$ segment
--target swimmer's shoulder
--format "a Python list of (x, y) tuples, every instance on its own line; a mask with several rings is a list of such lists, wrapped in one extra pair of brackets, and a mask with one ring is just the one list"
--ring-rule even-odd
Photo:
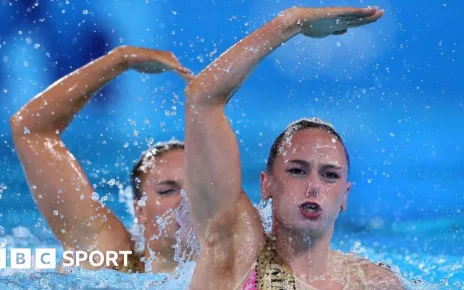
[(396, 290), (401, 290), (405, 289), (401, 281), (399, 276), (392, 270), (390, 265), (382, 263), (375, 263), (366, 259), (359, 259), (358, 264), (364, 273), (365, 283), (368, 289), (372, 289), (379, 290), (383, 289)]
[(375, 263), (364, 258), (356, 254), (350, 253), (343, 253), (336, 251), (331, 252), (344, 260), (346, 265), (352, 274), (354, 274), (361, 280), (364, 285), (364, 289), (374, 290), (379, 290), (383, 289), (388, 290), (401, 290), (405, 289), (398, 275), (392, 270), (390, 265), (382, 263)]
[(368, 289), (384, 289), (401, 290), (405, 288), (401, 282), (399, 277), (390, 269), (388, 265), (381, 265), (370, 262), (361, 265), (364, 272), (367, 286), (368, 286)]

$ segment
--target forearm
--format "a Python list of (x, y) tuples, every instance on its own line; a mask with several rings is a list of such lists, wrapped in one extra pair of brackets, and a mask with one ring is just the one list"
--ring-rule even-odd
[(61, 132), (67, 127), (72, 120), (75, 114), (80, 111), (96, 92), (115, 77), (127, 69), (127, 67), (123, 61), (122, 52), (120, 48), (116, 49), (79, 69), (60, 79), (34, 98), (17, 112), (11, 119), (12, 128), (15, 135), (24, 134), (24, 132), (39, 133)]
[(295, 13), (295, 9), (291, 8), (284, 11), (271, 21), (236, 44), (224, 53), (199, 74), (188, 86), (186, 90), (187, 101), (191, 104), (200, 105), (225, 105), (227, 101), (259, 62), (282, 44), (300, 32), (300, 27)]

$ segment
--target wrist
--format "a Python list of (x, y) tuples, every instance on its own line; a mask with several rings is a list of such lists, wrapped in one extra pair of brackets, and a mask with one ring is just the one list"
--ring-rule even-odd
[(121, 46), (114, 48), (108, 55), (112, 57), (112, 59), (117, 67), (121, 68), (121, 70), (128, 70), (130, 67), (129, 58), (129, 54), (128, 47), (126, 46)]
[(292, 7), (284, 10), (277, 16), (277, 20), (284, 26), (284, 30), (291, 32), (293, 34), (298, 34), (301, 32), (302, 22), (303, 24), (303, 19), (301, 16), (301, 9), (297, 7)]

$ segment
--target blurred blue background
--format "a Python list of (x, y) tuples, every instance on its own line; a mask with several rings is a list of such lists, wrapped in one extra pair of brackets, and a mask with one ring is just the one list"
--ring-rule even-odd
[[(452, 255), (458, 257), (464, 256), (464, 108), (462, 72), (464, 39), (457, 22), (464, 7), (463, 1), (409, 1), (389, 0), (367, 1), (273, 1), (261, 0), (225, 1), (210, 0), (188, 1), (76, 1), (0, 0), (0, 234), (9, 235), (14, 227), (25, 226), (40, 238), (53, 240), (30, 195), (12, 144), (8, 118), (34, 96), (58, 79), (120, 45), (131, 45), (173, 51), (184, 65), (198, 73), (229, 47), (270, 19), (283, 9), (292, 6), (358, 6), (378, 5), (386, 10), (384, 18), (372, 25), (349, 31), (346, 35), (319, 40), (295, 37), (262, 62), (228, 105), (227, 111), (240, 143), (245, 188), (254, 202), (259, 202), (259, 172), (263, 169), (272, 142), (288, 123), (302, 117), (317, 116), (333, 123), (344, 139), (352, 159), (351, 179), (355, 185), (350, 194), (348, 211), (340, 218), (338, 225), (350, 234), (381, 235), (397, 239), (399, 244), (390, 247), (391, 252), (407, 244), (420, 253)], [(100, 195), (108, 195), (110, 205), (128, 222), (129, 216), (124, 203), (120, 202), (121, 193), (111, 179), (124, 186), (129, 185), (129, 172), (140, 153), (152, 143), (173, 138), (183, 140), (183, 81), (172, 73), (152, 76), (127, 71), (102, 90), (78, 116), (64, 135), (64, 141), (81, 162)]]

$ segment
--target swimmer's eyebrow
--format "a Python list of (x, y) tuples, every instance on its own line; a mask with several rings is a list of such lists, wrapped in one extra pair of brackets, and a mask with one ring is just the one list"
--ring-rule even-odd
[(304, 160), (296, 159), (291, 159), (293, 160), (288, 160), (285, 162), (289, 163), (293, 163), (298, 164), (298, 165), (307, 167), (311, 165), (310, 162)]
[(176, 181), (172, 180), (165, 180), (160, 182), (159, 181), (158, 185), (166, 185), (178, 188), (181, 188), (180, 184)]
[[(302, 166), (310, 167), (311, 165), (311, 163), (307, 161), (298, 159), (294, 159), (286, 161), (288, 163), (294, 163), (299, 165)], [(343, 168), (337, 165), (329, 163), (324, 163), (326, 164), (320, 164), (319, 167), (326, 170), (329, 169), (339, 170), (343, 169)]]
[(332, 169), (339, 170), (343, 169), (343, 168), (337, 165), (333, 164), (322, 164), (319, 166), (323, 169)]

